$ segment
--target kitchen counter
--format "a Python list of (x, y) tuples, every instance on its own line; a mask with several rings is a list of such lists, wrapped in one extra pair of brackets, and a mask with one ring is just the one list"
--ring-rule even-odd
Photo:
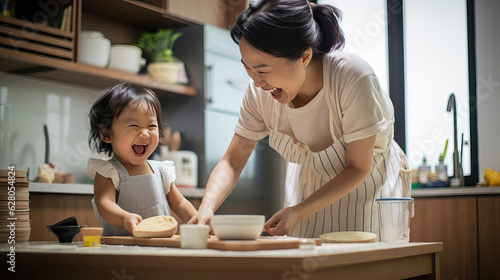
[[(485, 195), (500, 195), (500, 187), (445, 187), (441, 188), (426, 188), (412, 189), (412, 197), (427, 197), (450, 196), (462, 196)], [(30, 193), (45, 193), (68, 194), (80, 194), (93, 195), (93, 185), (89, 184), (59, 184), (37, 183), (32, 182), (30, 185)], [(205, 192), (205, 188), (179, 188), (180, 192), (187, 198), (203, 198)]]
[(477, 187), (453, 187), (431, 188), (426, 188), (412, 189), (411, 193), (413, 198), (422, 197), (431, 197), (454, 196), (471, 196), (494, 195), (500, 195), (500, 187)]
[[(43, 193), (66, 194), (74, 194), (93, 195), (93, 184), (56, 184), (42, 183), (30, 182), (29, 191), (31, 193)], [(187, 198), (203, 198), (205, 192), (205, 188), (179, 188), (179, 191)]]
[[(79, 279), (171, 279), (173, 275), (177, 279), (331, 279), (332, 275), (337, 279), (403, 279), (422, 275), (426, 275), (428, 279), (439, 279), (439, 253), (443, 248), (443, 244), (439, 242), (398, 244), (378, 243), (352, 244), (324, 244), (313, 249), (298, 249), (255, 251), (246, 252), (152, 247), (105, 245), (95, 248), (82, 246), (82, 242), (75, 242), (67, 245), (56, 242), (28, 242), (15, 244), (15, 270), (10, 279), (64, 279), (73, 278), (77, 275)], [(2, 257), (2, 275), (12, 265), (5, 261), (11, 249), (9, 244), (0, 244), (0, 250)]]

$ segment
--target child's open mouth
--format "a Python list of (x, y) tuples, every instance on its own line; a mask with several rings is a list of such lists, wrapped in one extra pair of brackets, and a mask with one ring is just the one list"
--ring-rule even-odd
[(132, 147), (135, 153), (139, 155), (143, 155), (146, 151), (148, 144), (133, 144)]

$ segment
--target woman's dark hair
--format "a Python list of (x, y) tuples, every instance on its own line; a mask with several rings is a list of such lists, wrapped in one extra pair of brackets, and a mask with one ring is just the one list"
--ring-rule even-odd
[(259, 0), (251, 1), (248, 8), (238, 15), (235, 26), (231, 30), (231, 37), (238, 45), (242, 36), (256, 49), (275, 56), (296, 60), (311, 46), (314, 59), (319, 58), (330, 51), (343, 49), (345, 41), (344, 35), (339, 25), (341, 14), (340, 10), (332, 6), (328, 5), (310, 3), (306, 0)]
[(163, 138), (163, 125), (161, 115), (161, 105), (155, 93), (148, 89), (143, 88), (139, 86), (127, 83), (121, 83), (110, 89), (105, 90), (91, 108), (89, 113), (90, 123), (90, 132), (88, 140), (91, 149), (95, 148), (98, 153), (104, 153), (111, 157), (113, 153), (111, 144), (104, 142), (101, 137), (110, 137), (112, 130), (112, 121), (121, 114), (128, 105), (139, 106), (144, 101), (148, 105), (148, 109), (155, 112), (158, 124), (160, 140)]

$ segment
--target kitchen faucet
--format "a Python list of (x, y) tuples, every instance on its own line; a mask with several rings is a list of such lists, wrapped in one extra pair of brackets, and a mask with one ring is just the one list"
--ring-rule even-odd
[(457, 124), (457, 120), (456, 101), (455, 94), (452, 92), (449, 97), (448, 102), (447, 111), (449, 112), (453, 110), (453, 115), (454, 137), (454, 144), (453, 161), (453, 165), (454, 171), (453, 176), (449, 184), (453, 187), (464, 186), (464, 179), (462, 167), (459, 157), (458, 149)]

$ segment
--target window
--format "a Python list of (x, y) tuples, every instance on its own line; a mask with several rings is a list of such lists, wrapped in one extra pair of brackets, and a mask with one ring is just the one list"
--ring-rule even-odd
[(402, 1), (402, 17), (404, 65), (404, 88), (405, 136), (406, 152), (412, 169), (417, 168), (421, 163), (424, 155), (431, 166), (437, 165), (439, 156), (444, 151), (446, 140), (450, 141), (444, 161), (448, 168), (448, 176), (453, 176), (454, 129), (453, 122), (453, 111), (447, 112), (448, 99), (452, 92), (456, 96), (457, 132), (457, 147), (461, 159), (464, 176), (466, 176), (466, 185), (474, 185), (477, 180), (477, 158), (472, 160), (473, 148), (477, 152), (477, 136), (473, 133), (476, 129), (475, 114), (470, 105), (475, 96), (475, 74), (470, 64), (475, 65), (474, 56), (470, 57), (468, 53), (474, 53), (474, 44), (468, 44), (470, 34), (468, 31), (473, 31), (468, 14), (467, 0), (420, 0), (418, 1)]
[(357, 54), (371, 64), (379, 78), (382, 88), (391, 96), (395, 109), (395, 139), (407, 154), (412, 169), (416, 169), (421, 163), (424, 155), (429, 165), (436, 165), (448, 138), (449, 142), (445, 160), (449, 176), (453, 176), (453, 112), (447, 112), (448, 99), (451, 92), (455, 93), (458, 123), (458, 151), (462, 150), (462, 132), (464, 140), (462, 162), (466, 185), (474, 185), (477, 181), (477, 128), (475, 106), (475, 89), (474, 8), (473, 0), (362, 0), (358, 1), (336, 0), (317, 1), (321, 4), (332, 4), (343, 12), (342, 27), (346, 35), (346, 51)]

